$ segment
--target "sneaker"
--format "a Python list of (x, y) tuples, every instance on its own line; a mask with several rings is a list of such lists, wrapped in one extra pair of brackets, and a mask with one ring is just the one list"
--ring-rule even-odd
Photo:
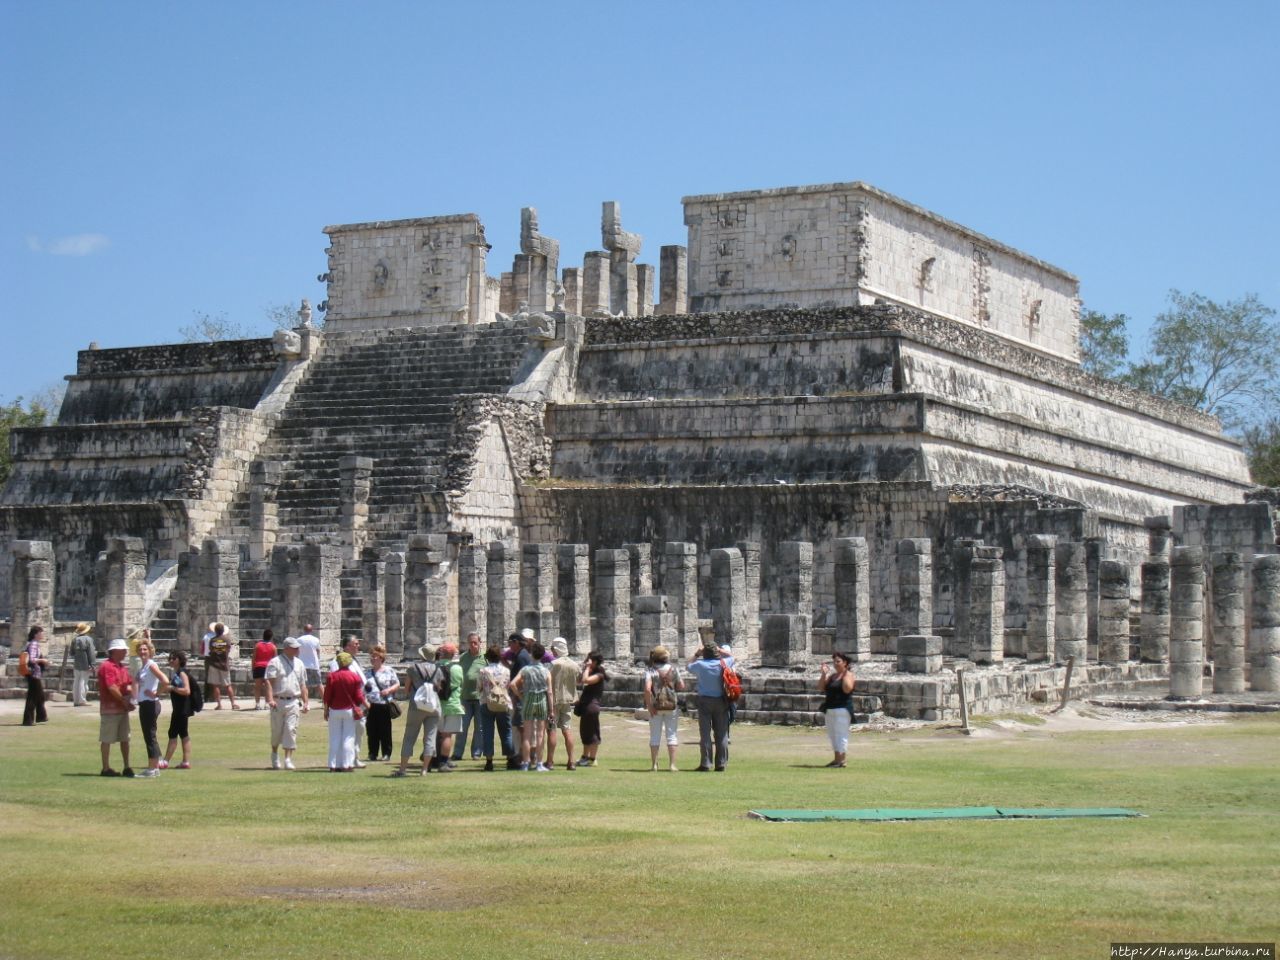
[(296, 769), (294, 762), (291, 758), (286, 758), (283, 762), (284, 769), (291, 771), (297, 770)]
[(125, 766), (122, 771), (122, 776), (129, 778), (133, 778), (135, 775), (134, 771), (131, 767)]
[(453, 772), (454, 768), (453, 764), (442, 764), (435, 768), (435, 772), (440, 773), (444, 773)]
[(448, 759), (441, 762), (440, 766), (442, 770), (452, 770), (456, 769), (456, 763), (452, 759)]
[(551, 772), (551, 768), (548, 767), (544, 764), (540, 763), (534, 768), (535, 772)]
[[(361, 769), (366, 767), (366, 763), (357, 759), (355, 762), (355, 768)], [(349, 770), (352, 768), (346, 768)]]
[(277, 754), (271, 754), (270, 767), (272, 770), (276, 770), (280, 769), (280, 760)]
[(139, 778), (154, 778), (159, 776), (159, 770), (154, 768), (147, 768), (135, 775)]
[(166, 770), (169, 768), (169, 764), (167, 760), (161, 759), (159, 762), (158, 769), (162, 770)]
[(517, 765), (516, 769), (520, 771), (529, 771), (530, 767), (528, 763), (522, 762)]
[(184, 761), (178, 765), (177, 769), (186, 770), (191, 769), (191, 764)]
[(575, 764), (579, 767), (588, 767), (593, 765), (593, 759), (588, 757), (583, 757)]
[(389, 775), (392, 778), (403, 778), (407, 776), (405, 769), (397, 768), (393, 769)]

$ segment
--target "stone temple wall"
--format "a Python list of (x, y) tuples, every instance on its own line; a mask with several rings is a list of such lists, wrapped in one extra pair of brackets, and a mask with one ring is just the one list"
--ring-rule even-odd
[(1072, 360), (1078, 359), (1078, 281), (1069, 273), (865, 184), (849, 183), (685, 197), (685, 221), (689, 228), (689, 301), (692, 312), (865, 304), (880, 299), (918, 308), (989, 331), (1044, 352)]

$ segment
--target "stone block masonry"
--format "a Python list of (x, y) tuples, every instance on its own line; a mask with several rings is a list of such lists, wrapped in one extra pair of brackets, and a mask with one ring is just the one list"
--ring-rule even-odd
[(1251, 623), (1249, 641), (1251, 663), (1250, 686), (1252, 690), (1273, 692), (1280, 691), (1280, 554), (1254, 556), (1251, 574)]
[(1202, 696), (1204, 659), (1203, 642), (1205, 570), (1203, 550), (1198, 547), (1177, 547), (1172, 551), (1170, 604), (1171, 618), (1170, 659), (1170, 697), (1176, 699), (1197, 699)]
[(932, 635), (933, 613), (932, 540), (917, 538), (906, 538), (899, 541), (897, 549), (899, 595), (899, 614), (898, 629), (899, 635)]
[(340, 642), (342, 606), (341, 590), (342, 548), (337, 544), (311, 540), (303, 543), (299, 550), (298, 573), (300, 621), (314, 625), (314, 633), (324, 646), (335, 646)]
[(559, 619), (555, 608), (557, 593), (557, 570), (556, 545), (551, 543), (525, 543), (522, 547), (519, 628), (531, 628), (544, 646), (549, 646), (551, 639), (559, 634)]
[(1169, 656), (1170, 621), (1170, 565), (1167, 558), (1169, 551), (1162, 551), (1141, 565), (1141, 586), (1140, 657), (1145, 662), (1157, 663), (1168, 662)]
[(977, 664), (1002, 663), (1004, 656), (1005, 571), (1001, 548), (983, 546), (975, 549), (971, 564), (971, 601), (969, 614), (970, 658)]
[(1245, 586), (1246, 582), (1244, 556), (1238, 552), (1221, 551), (1211, 554), (1210, 609), (1209, 624), (1213, 655), (1213, 693), (1242, 693), (1246, 688), (1245, 670), (1246, 660), (1246, 605)]
[(835, 596), (836, 608), (835, 649), (850, 656), (858, 663), (871, 658), (870, 640), (870, 605), (869, 578), (870, 570), (867, 544), (865, 538), (841, 538), (835, 541)]
[(1055, 573), (1056, 589), (1055, 642), (1057, 662), (1065, 662), (1072, 657), (1082, 667), (1086, 661), (1087, 647), (1087, 594), (1085, 545), (1081, 542), (1058, 542), (1055, 546)]
[(458, 550), (457, 567), (458, 597), (458, 640), (465, 643), (466, 637), (473, 632), (479, 635), (483, 644), (487, 639), (487, 625), (488, 603), (487, 591), (488, 563), (487, 552), (482, 544), (465, 544)]
[(912, 673), (936, 673), (941, 671), (943, 663), (943, 639), (936, 636), (902, 635), (898, 639), (898, 650), (896, 664), (899, 672)]
[(11, 597), (11, 610), (9, 639), (11, 648), (17, 652), (25, 645), (30, 626), (42, 625), (51, 639), (53, 634), (55, 571), (53, 543), (45, 541), (18, 540), (9, 544), (13, 559)]
[(652, 650), (659, 645), (665, 646), (674, 658), (678, 637), (674, 616), (670, 611), (667, 596), (653, 594), (633, 598), (635, 640), (631, 656), (638, 661), (647, 660)]
[(593, 627), (595, 646), (605, 658), (623, 660), (631, 659), (631, 565), (629, 551), (622, 549), (597, 549), (595, 556), (595, 617)]
[(710, 551), (711, 575), (711, 611), (714, 628), (714, 639), (717, 644), (741, 647), (746, 628), (746, 593), (744, 568), (741, 552), (736, 548), (721, 548)]
[(1130, 572), (1127, 564), (1113, 560), (1104, 560), (1099, 563), (1098, 661), (1104, 663), (1124, 663), (1130, 659)]
[(143, 619), (147, 564), (144, 542), (138, 537), (116, 537), (108, 540), (105, 551), (100, 555), (96, 565), (98, 594), (96, 629), (107, 640), (127, 637), (129, 633), (145, 625)]
[(488, 547), (487, 576), (487, 635), (488, 645), (504, 647), (507, 636), (516, 629), (519, 609), (520, 591), (520, 559), (519, 546), (513, 541), (501, 540), (491, 542)]
[(592, 649), (591, 618), (590, 562), (589, 546), (585, 544), (558, 544), (557, 549), (557, 593), (561, 635), (565, 637), (571, 656), (584, 657)]
[(664, 570), (662, 580), (662, 587), (674, 616), (676, 635), (674, 654), (682, 659), (696, 655), (700, 644), (698, 601), (698, 571), (697, 548), (695, 544), (686, 542), (668, 542), (663, 545)]
[(799, 614), (765, 614), (761, 628), (761, 665), (765, 667), (788, 667), (807, 664), (809, 659), (810, 637), (808, 617)]
[(1056, 616), (1055, 555), (1056, 537), (1032, 534), (1027, 538), (1026, 557), (1026, 617), (1025, 652), (1028, 663), (1054, 662), (1056, 655)]

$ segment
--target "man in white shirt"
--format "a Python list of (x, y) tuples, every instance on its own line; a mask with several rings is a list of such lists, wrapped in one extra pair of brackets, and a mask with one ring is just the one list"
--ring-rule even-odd
[(294, 770), (293, 754), (296, 748), (296, 738), (300, 712), (309, 712), (309, 703), (306, 679), (306, 670), (298, 656), (300, 645), (298, 638), (287, 637), (284, 642), (282, 652), (270, 661), (265, 670), (264, 678), (267, 682), (267, 700), (271, 721), (271, 769), (280, 769), (279, 749), (284, 749), (283, 769)]
[(313, 624), (306, 624), (303, 635), (297, 638), (300, 644), (299, 657), (306, 671), (306, 682), (312, 695), (317, 697), (321, 695), (322, 680), (320, 666), (320, 641), (313, 633)]
[[(339, 651), (348, 653), (353, 659), (349, 669), (358, 675), (363, 686), (367, 683), (367, 676), (357, 659), (360, 649), (360, 639), (350, 634), (340, 646)], [(355, 744), (356, 768), (362, 768), (367, 765), (359, 759), (362, 754), (366, 722), (367, 718), (363, 716), (355, 726)], [(339, 668), (335, 653), (335, 659), (330, 662), (328, 669), (331, 674)]]

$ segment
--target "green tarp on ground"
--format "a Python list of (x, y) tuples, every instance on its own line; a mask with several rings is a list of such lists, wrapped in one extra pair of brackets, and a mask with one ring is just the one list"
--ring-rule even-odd
[(901, 809), (885, 808), (842, 810), (798, 810), (778, 809), (749, 811), (749, 816), (770, 821), (804, 822), (809, 821), (890, 821), (964, 819), (1034, 819), (1091, 818), (1118, 818), (1143, 816), (1139, 812), (1121, 808), (1000, 808), (987, 806), (931, 809)]

